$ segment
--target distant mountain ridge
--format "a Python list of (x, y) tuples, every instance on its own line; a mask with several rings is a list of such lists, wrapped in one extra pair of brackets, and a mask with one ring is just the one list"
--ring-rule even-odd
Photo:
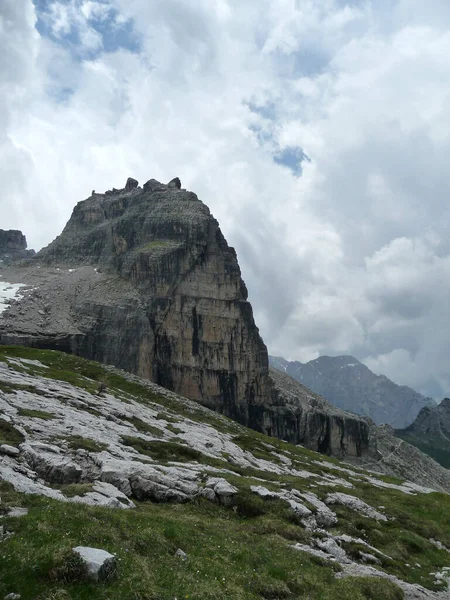
[(435, 407), (437, 403), (433, 399), (426, 397), (406, 386), (399, 386), (383, 375), (376, 375), (368, 367), (352, 356), (345, 355), (335, 357), (323, 356), (306, 363), (295, 361), (290, 362), (281, 357), (269, 357), (271, 366), (286, 373), (312, 390), (326, 398), (329, 402), (342, 409), (369, 417), (379, 424), (386, 423), (397, 429), (402, 429), (411, 424), (424, 407)]

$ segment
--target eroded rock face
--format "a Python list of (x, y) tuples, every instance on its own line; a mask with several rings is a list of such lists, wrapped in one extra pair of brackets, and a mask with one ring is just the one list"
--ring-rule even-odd
[(27, 250), (27, 243), (26, 238), (20, 230), (4, 230), (0, 229), (0, 261), (5, 264), (10, 264), (14, 261), (29, 258), (36, 253), (32, 250)]
[(357, 456), (368, 449), (368, 428), (365, 420), (331, 407), (321, 398), (298, 385), (292, 392), (269, 374), (267, 350), (256, 326), (234, 249), (228, 246), (217, 222), (195, 194), (182, 189), (178, 177), (166, 185), (151, 179), (142, 188), (130, 177), (124, 189), (94, 195), (77, 205), (62, 234), (36, 256), (34, 269), (24, 267), (8, 274), (8, 281), (28, 284), (30, 289), (21, 291), (21, 298), (2, 314), (0, 321), (0, 343), (21, 344), (61, 350), (123, 368), (227, 415), (247, 426), (326, 453)]

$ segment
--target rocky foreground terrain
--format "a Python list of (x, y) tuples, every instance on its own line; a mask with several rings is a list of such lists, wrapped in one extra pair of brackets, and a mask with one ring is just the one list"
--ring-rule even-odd
[(387, 424), (399, 429), (407, 427), (415, 420), (421, 409), (427, 406), (435, 407), (437, 403), (431, 398), (426, 397), (406, 386), (399, 386), (383, 375), (376, 375), (365, 365), (352, 356), (323, 356), (305, 363), (294, 361), (288, 361), (281, 357), (271, 357), (269, 362), (272, 366), (286, 373), (310, 389), (326, 398), (333, 405), (344, 410), (369, 417), (377, 424)]
[[(67, 354), (36, 349), (0, 346), (0, 595), (28, 600), (72, 599), (241, 599), (264, 598), (332, 599), (440, 599), (449, 598), (450, 548), (450, 496), (425, 486), (376, 474), (254, 431), (144, 379)], [(86, 547), (104, 551), (115, 565), (102, 582), (91, 581), (78, 556)]]

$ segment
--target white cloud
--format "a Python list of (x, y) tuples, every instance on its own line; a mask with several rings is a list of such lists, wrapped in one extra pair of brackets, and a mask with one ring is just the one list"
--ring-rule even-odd
[[(441, 396), (450, 383), (445, 358), (450, 350), (450, 321), (446, 311), (450, 277), (449, 205), (450, 181), (448, 170), (450, 111), (450, 8), (442, 1), (397, 0), (393, 2), (327, 0), (283, 1), (185, 0), (53, 1), (41, 16), (59, 44), (39, 35), (34, 27), (36, 16), (31, 0), (5, 0), (0, 6), (0, 54), (9, 58), (0, 65), (0, 174), (3, 192), (0, 207), (3, 227), (23, 228), (33, 246), (43, 245), (60, 232), (75, 203), (95, 190), (121, 186), (130, 174), (144, 181), (152, 177), (168, 180), (177, 175), (210, 206), (230, 242), (236, 246), (258, 322), (271, 352), (306, 361), (324, 353), (352, 353), (398, 381)], [(98, 23), (118, 26), (131, 21), (141, 49), (102, 52), (105, 32), (99, 32)], [(273, 161), (273, 153), (292, 146), (303, 148), (312, 163), (304, 162), (301, 179)]]

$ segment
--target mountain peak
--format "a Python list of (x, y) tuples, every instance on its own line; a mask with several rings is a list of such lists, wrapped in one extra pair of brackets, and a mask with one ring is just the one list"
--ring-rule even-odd
[(360, 361), (354, 357), (349, 355), (331, 356), (324, 355), (310, 361), (306, 364), (321, 365), (334, 365), (340, 368), (347, 366), (351, 367), (363, 364)]

